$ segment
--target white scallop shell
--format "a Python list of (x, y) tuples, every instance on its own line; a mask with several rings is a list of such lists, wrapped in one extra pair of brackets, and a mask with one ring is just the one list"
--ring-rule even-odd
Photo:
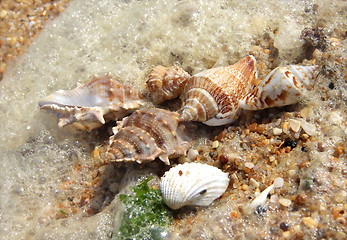
[(215, 167), (206, 164), (196, 163), (185, 163), (176, 166), (167, 171), (161, 179), (160, 188), (162, 194), (165, 202), (171, 209), (178, 209), (184, 206), (192, 205), (193, 206), (206, 206), (210, 204), (224, 193), (228, 187), (229, 181), (228, 174)]

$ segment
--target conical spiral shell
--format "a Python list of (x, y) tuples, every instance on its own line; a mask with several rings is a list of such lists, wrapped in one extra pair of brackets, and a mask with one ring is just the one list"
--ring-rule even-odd
[(206, 206), (210, 204), (224, 193), (228, 187), (229, 181), (228, 174), (215, 167), (206, 164), (196, 163), (186, 163), (175, 166), (165, 173), (161, 180), (160, 189), (166, 204), (173, 209), (178, 209), (184, 206), (192, 205), (193, 206)]
[(190, 146), (188, 139), (184, 132), (185, 126), (180, 122), (178, 113), (168, 111), (162, 109), (151, 108), (147, 109), (142, 109), (135, 112), (131, 115), (123, 120), (121, 124), (115, 129), (115, 135), (111, 137), (109, 146), (106, 153), (106, 157), (108, 161), (121, 162), (135, 161), (141, 163), (152, 161), (157, 157), (159, 158), (168, 165), (170, 164), (168, 158), (172, 158), (184, 155)]
[(187, 80), (190, 78), (190, 75), (182, 69), (176, 66), (172, 67), (164, 67), (159, 65), (151, 70), (151, 71), (147, 77), (147, 81), (146, 81), (148, 89), (150, 93), (154, 103), (158, 104), (164, 101), (168, 100), (173, 99), (179, 96), (183, 90)]
[(288, 66), (278, 67), (271, 72), (267, 76), (260, 84), (243, 99), (239, 103), (241, 108), (249, 110), (256, 110), (273, 107), (278, 107), (293, 104), (298, 102), (303, 99), (306, 95), (307, 90), (306, 89), (310, 84), (310, 79), (312, 79), (314, 75), (314, 71), (316, 70), (318, 66), (305, 66), (292, 65)]
[(239, 112), (238, 101), (242, 98), (251, 90), (257, 77), (256, 62), (255, 58), (252, 56), (248, 56), (231, 66), (215, 68), (207, 70), (193, 76), (188, 80), (184, 89), (185, 103), (181, 115), (182, 119), (186, 121), (198, 121), (203, 122), (208, 125), (215, 126), (231, 123), (237, 119)]
[(38, 102), (41, 109), (49, 109), (58, 116), (59, 120), (58, 126), (61, 127), (71, 124), (76, 128), (89, 131), (95, 128), (99, 127), (107, 121), (112, 120), (119, 120), (144, 104), (140, 97), (139, 93), (135, 89), (130, 86), (124, 85), (115, 80), (109, 75), (94, 78), (86, 84), (79, 84), (74, 90), (59, 90)]

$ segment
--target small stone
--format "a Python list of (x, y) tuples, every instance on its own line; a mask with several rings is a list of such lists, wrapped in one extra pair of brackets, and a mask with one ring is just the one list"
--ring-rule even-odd
[(6, 10), (2, 10), (0, 13), (0, 18), (5, 18), (7, 14), (7, 11)]
[(244, 184), (241, 186), (241, 188), (243, 191), (247, 191), (248, 189), (248, 185)]
[(270, 156), (269, 159), (270, 162), (274, 162), (276, 158), (274, 156)]
[(258, 124), (257, 123), (253, 123), (249, 125), (248, 124), (247, 128), (249, 131), (254, 132), (258, 129), (257, 128)]
[(245, 168), (246, 167), (250, 169), (252, 169), (254, 166), (254, 164), (250, 162), (246, 162), (245, 164)]
[(192, 149), (189, 149), (187, 154), (187, 158), (192, 161), (196, 160), (196, 157), (197, 159), (199, 153), (198, 152), (196, 149), (190, 148)]
[(218, 148), (219, 144), (219, 142), (217, 140), (212, 143), (212, 148)]
[(274, 188), (279, 188), (283, 187), (284, 183), (284, 182), (283, 178), (279, 177), (275, 179), (274, 182)]
[(289, 119), (288, 122), (290, 127), (294, 132), (298, 132), (300, 129), (301, 125), (300, 121), (293, 119)]
[(291, 232), (289, 231), (284, 231), (282, 234), (283, 238), (285, 239), (289, 239), (291, 236)]
[(286, 231), (290, 230), (289, 229), (289, 224), (285, 222), (282, 222), (280, 225), (281, 230)]
[(312, 136), (316, 134), (316, 129), (315, 125), (309, 123), (303, 120), (301, 122), (301, 126), (306, 133), (310, 136)]
[(255, 180), (256, 179), (250, 178), (250, 182), (249, 180), (251, 186), (257, 188), (259, 187), (259, 183)]
[(280, 200), (279, 198), (279, 202), (282, 206), (286, 207), (289, 207), (291, 205), (292, 201), (289, 199), (281, 198)]
[(300, 194), (298, 194), (295, 199), (295, 203), (299, 205), (301, 205), (301, 206), (306, 204), (308, 198), (306, 194), (302, 193)]
[(306, 217), (304, 218), (303, 218), (302, 222), (306, 225), (304, 226), (308, 226), (307, 227), (312, 229), (317, 228), (318, 224), (315, 220), (310, 217)]
[(287, 129), (289, 128), (289, 123), (288, 122), (284, 122), (283, 125), (283, 127), (282, 128), (286, 130)]
[(282, 129), (278, 128), (273, 128), (273, 134), (275, 135), (279, 135), (283, 132)]

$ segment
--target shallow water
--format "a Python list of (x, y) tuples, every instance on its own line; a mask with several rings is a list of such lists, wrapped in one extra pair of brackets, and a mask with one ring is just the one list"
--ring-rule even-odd
[[(119, 204), (116, 198), (108, 208), (87, 218), (83, 211), (68, 217), (61, 216), (61, 209), (69, 197), (80, 194), (84, 191), (83, 181), (91, 181), (92, 163), (90, 153), (100, 142), (93, 134), (75, 133), (68, 128), (62, 129), (57, 128), (57, 119), (48, 113), (38, 110), (37, 101), (55, 90), (73, 88), (77, 82), (83, 83), (92, 77), (110, 72), (120, 81), (130, 83), (140, 90), (144, 89), (145, 83), (144, 79), (149, 70), (156, 65), (178, 65), (191, 73), (197, 73), (203, 69), (230, 64), (253, 51), (257, 52), (255, 46), (270, 49), (277, 54), (272, 56), (274, 62), (260, 61), (268, 68), (273, 68), (280, 64), (302, 62), (304, 40), (300, 37), (303, 29), (323, 25), (325, 29), (332, 37), (339, 36), (337, 29), (346, 29), (346, 17), (340, 11), (347, 6), (344, 1), (334, 2), (322, 0), (313, 2), (301, 1), (180, 1), (87, 1), (77, 0), (70, 2), (68, 8), (58, 17), (49, 23), (33, 43), (26, 53), (10, 64), (0, 84), (0, 116), (1, 120), (0, 145), (0, 235), (2, 239), (108, 239), (117, 221), (116, 215)], [(341, 86), (342, 98), (332, 96), (328, 96), (340, 120), (332, 116), (334, 122), (333, 127), (346, 122), (345, 103), (345, 82), (338, 80), (335, 85)], [(346, 137), (346, 127), (332, 128), (333, 133), (326, 135), (322, 134), (320, 140), (327, 143), (327, 147), (333, 149), (334, 142), (342, 142)], [(330, 51), (330, 55), (346, 60), (346, 39), (342, 39), (338, 46)], [(229, 236), (223, 230), (218, 233), (206, 229), (206, 238)], [(338, 188), (342, 189), (345, 176), (336, 176)], [(261, 229), (257, 225), (255, 219), (247, 219), (243, 224), (248, 223), (256, 229)], [(311, 92), (312, 98), (321, 101), (317, 92)], [(232, 234), (242, 236), (242, 230), (233, 230)], [(213, 208), (210, 213), (219, 216), (218, 208)], [(324, 108), (317, 111), (324, 116)], [(331, 58), (327, 58), (326, 63), (331, 65)], [(323, 79), (317, 83), (326, 86)], [(72, 187), (64, 187), (67, 181)], [(333, 144), (328, 145), (329, 136)], [(82, 166), (80, 170), (76, 170), (76, 166)]]

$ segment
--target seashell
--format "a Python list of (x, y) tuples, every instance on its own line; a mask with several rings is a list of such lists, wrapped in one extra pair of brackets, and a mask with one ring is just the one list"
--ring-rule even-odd
[(110, 138), (110, 143), (105, 154), (106, 158), (106, 161), (125, 162), (135, 161), (141, 163), (152, 161), (158, 156), (165, 164), (170, 165), (169, 158), (174, 158), (181, 155), (185, 155), (190, 146), (188, 138), (185, 134), (185, 125), (179, 121), (179, 114), (175, 112), (171, 112), (167, 110), (152, 108), (138, 110), (124, 120), (114, 130), (115, 135)]
[(59, 90), (38, 102), (41, 109), (49, 109), (59, 117), (58, 127), (63, 127), (70, 124), (79, 129), (90, 131), (99, 127), (107, 121), (112, 120), (119, 120), (144, 104), (143, 100), (141, 100), (138, 92), (130, 86), (124, 85), (115, 80), (110, 75), (106, 75), (101, 77), (96, 77), (86, 84), (78, 84), (76, 88), (72, 90)]
[(239, 103), (241, 108), (249, 110), (256, 110), (273, 107), (278, 107), (297, 103), (305, 97), (307, 92), (307, 88), (310, 84), (309, 80), (313, 78), (314, 72), (319, 66), (305, 66), (291, 65), (289, 66), (277, 67), (255, 88), (243, 99)]
[(172, 67), (164, 67), (159, 65), (151, 70), (151, 71), (147, 77), (147, 81), (146, 82), (148, 89), (151, 94), (152, 99), (154, 103), (158, 104), (164, 101), (176, 98), (180, 95), (187, 81), (190, 77), (190, 75), (182, 69), (176, 66)]
[(253, 56), (248, 56), (231, 66), (214, 68), (204, 71), (193, 76), (188, 80), (184, 89), (185, 104), (181, 113), (182, 119), (186, 121), (198, 121), (203, 122), (207, 125), (214, 126), (222, 125), (230, 123), (236, 120), (239, 114), (239, 100), (243, 98), (252, 90), (257, 79), (256, 60)]
[(192, 205), (193, 206), (206, 206), (212, 203), (216, 199), (220, 197), (227, 189), (229, 182), (228, 174), (215, 167), (206, 164), (196, 163), (185, 163), (176, 166), (167, 171), (161, 179), (160, 185), (160, 189), (164, 199), (164, 201), (171, 209), (178, 209), (184, 206)]

